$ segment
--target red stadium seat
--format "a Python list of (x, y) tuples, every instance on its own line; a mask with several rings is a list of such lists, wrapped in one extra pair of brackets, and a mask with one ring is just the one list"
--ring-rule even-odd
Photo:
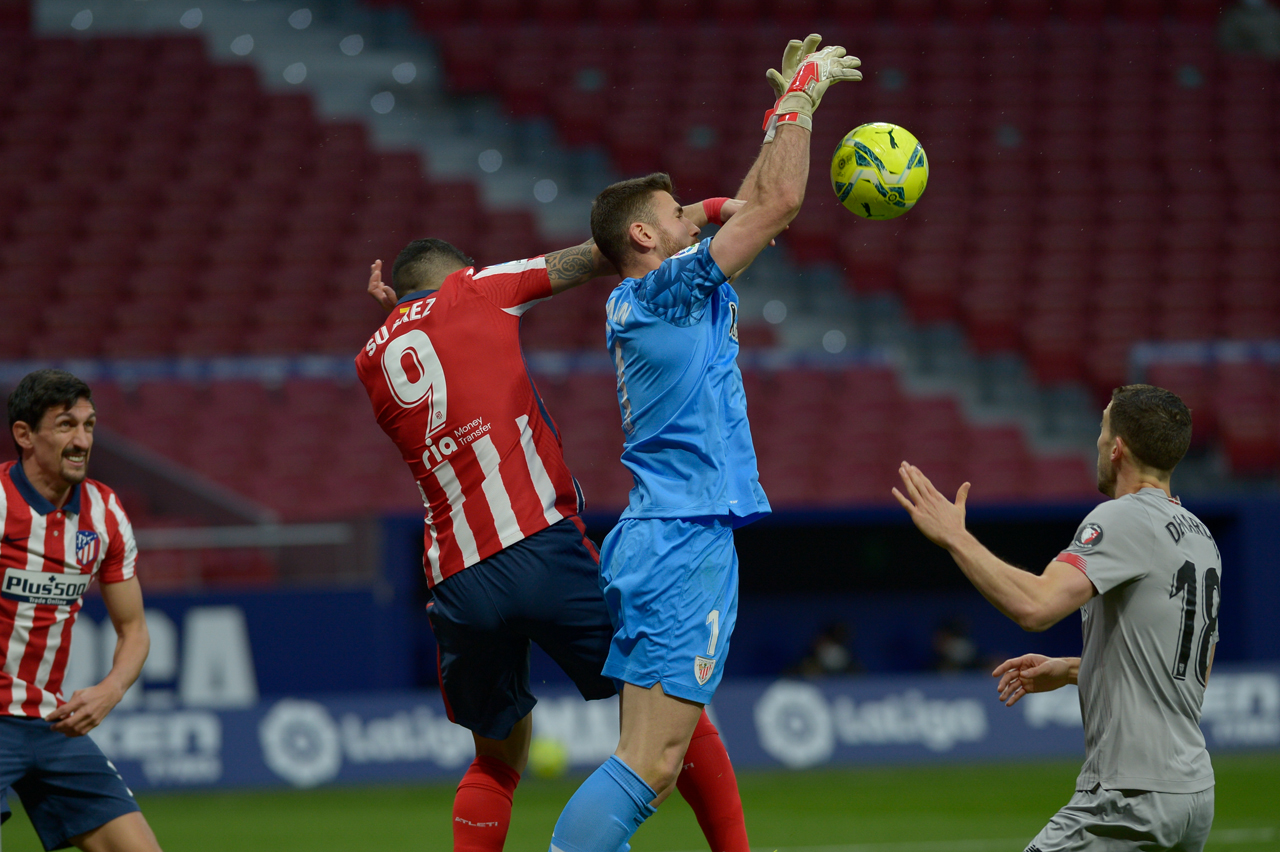
[(1003, 278), (987, 280), (967, 290), (962, 298), (965, 325), (971, 345), (981, 354), (1002, 351), (1016, 351), (1019, 345), (1018, 324), (1022, 316), (1017, 279)]
[(951, 255), (939, 253), (931, 255), (923, 255), (904, 262), (900, 268), (903, 295), (915, 321), (924, 323), (941, 322), (957, 318), (960, 280), (957, 258)]
[(1083, 456), (1037, 456), (1031, 460), (1031, 476), (1035, 484), (1035, 495), (1042, 499), (1066, 498), (1083, 499), (1101, 499), (1096, 492), (1096, 467), (1091, 466)]
[(1278, 413), (1273, 384), (1268, 395), (1220, 398), (1220, 431), (1229, 462), (1234, 472), (1247, 476), (1272, 476), (1280, 466), (1280, 431), (1276, 427)]
[(1174, 12), (1179, 22), (1202, 25), (1215, 23), (1223, 7), (1222, 0), (1174, 0), (1173, 5)]
[(1083, 380), (1085, 373), (1084, 357), (1086, 350), (1085, 326), (1080, 312), (1063, 310), (1036, 315), (1024, 324), (1023, 344), (1032, 368), (1039, 382), (1050, 385)]
[(895, 268), (899, 254), (899, 246), (903, 228), (890, 223), (853, 222), (840, 230), (836, 237), (836, 249), (837, 255), (845, 270), (847, 282), (857, 291), (863, 293), (874, 293), (890, 291), (894, 286)]
[(631, 25), (639, 18), (639, 0), (595, 0), (594, 5), (598, 17), (601, 23), (616, 25)]
[(995, 11), (996, 3), (992, 0), (949, 0), (945, 3), (951, 23), (967, 25), (984, 24), (990, 20)]

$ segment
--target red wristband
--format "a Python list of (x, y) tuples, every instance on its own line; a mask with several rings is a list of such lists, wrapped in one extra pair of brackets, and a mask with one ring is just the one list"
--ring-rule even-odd
[(705, 214), (709, 223), (717, 225), (722, 225), (724, 224), (720, 214), (723, 206), (729, 199), (726, 197), (703, 199), (702, 206)]

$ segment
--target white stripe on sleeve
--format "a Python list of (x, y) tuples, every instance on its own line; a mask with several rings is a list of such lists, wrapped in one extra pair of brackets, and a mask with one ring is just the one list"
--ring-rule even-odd
[[(109, 499), (108, 508), (116, 519), (124, 547), (124, 552), (122, 568), (122, 575), (124, 579), (131, 579), (135, 574), (137, 555), (137, 547), (131, 524), (113, 492)], [(101, 529), (106, 531), (105, 517)]]
[(483, 268), (473, 274), (473, 279), (478, 279), (497, 274), (518, 274), (533, 269), (546, 269), (545, 255), (533, 258), (511, 261)]
[[(545, 255), (535, 258), (513, 261), (484, 268), (472, 274), (473, 280), (480, 279), (497, 274), (519, 274), (532, 269), (546, 269)], [(529, 301), (512, 307), (503, 308), (502, 310), (511, 315), (519, 317), (535, 304), (552, 298), (548, 296)]]
[(545, 521), (549, 524), (553, 524), (564, 518), (556, 507), (556, 490), (537, 451), (527, 415), (522, 415), (515, 420), (520, 431), (521, 444), (530, 473), (532, 483), (542, 503)]
[(512, 508), (511, 502), (500, 472), (500, 457), (490, 436), (486, 435), (472, 444), (484, 476), (482, 487), (492, 513), (498, 537), (504, 548), (509, 547), (524, 538), (517, 518)]
[(550, 296), (532, 300), (512, 307), (504, 308), (502, 310), (510, 315), (519, 317), (530, 308), (534, 305), (550, 299)]

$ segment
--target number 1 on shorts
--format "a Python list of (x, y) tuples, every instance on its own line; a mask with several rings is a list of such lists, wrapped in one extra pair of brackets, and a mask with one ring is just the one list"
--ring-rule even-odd
[(705, 623), (711, 625), (711, 631), (707, 653), (707, 657), (714, 657), (718, 639), (719, 625), (719, 614), (718, 610), (712, 610), (708, 615)]

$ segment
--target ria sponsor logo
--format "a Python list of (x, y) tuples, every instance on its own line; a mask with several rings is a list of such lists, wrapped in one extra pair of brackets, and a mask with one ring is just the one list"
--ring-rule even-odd
[(2, 586), (0, 586), (0, 596), (6, 599), (36, 604), (71, 605), (83, 595), (91, 581), (91, 575), (82, 575), (49, 573), (13, 568), (8, 568), (5, 573)]

